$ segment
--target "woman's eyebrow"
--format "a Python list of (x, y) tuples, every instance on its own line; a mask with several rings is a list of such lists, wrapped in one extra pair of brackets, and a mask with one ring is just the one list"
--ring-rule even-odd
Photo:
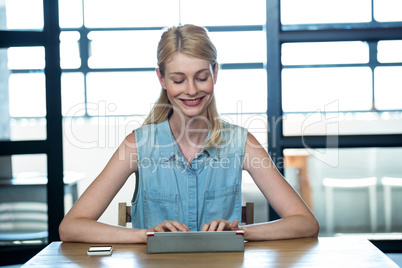
[(169, 75), (186, 75), (184, 73), (180, 72), (170, 72)]
[(210, 69), (209, 68), (206, 68), (202, 69), (196, 72), (196, 74), (199, 74), (205, 71), (208, 71), (209, 73)]
[[(206, 68), (198, 70), (195, 74), (197, 75), (205, 71), (210, 71), (210, 70), (209, 68)], [(181, 72), (173, 72), (169, 73), (169, 75), (185, 75), (185, 73)]]

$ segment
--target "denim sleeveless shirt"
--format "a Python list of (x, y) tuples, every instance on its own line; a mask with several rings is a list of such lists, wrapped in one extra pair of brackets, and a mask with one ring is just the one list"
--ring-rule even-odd
[(132, 201), (132, 224), (133, 228), (147, 229), (157, 225), (165, 220), (176, 220), (187, 225), (191, 231), (199, 231), (205, 223), (221, 219), (232, 221), (236, 219), (241, 221), (241, 180), (244, 152), (247, 136), (247, 130), (241, 127), (224, 123), (223, 142), (219, 148), (213, 147), (206, 149), (202, 148), (190, 165), (181, 152), (171, 132), (168, 119), (160, 123), (147, 125), (134, 130), (137, 147), (138, 159), (138, 171), (136, 175), (136, 187)]

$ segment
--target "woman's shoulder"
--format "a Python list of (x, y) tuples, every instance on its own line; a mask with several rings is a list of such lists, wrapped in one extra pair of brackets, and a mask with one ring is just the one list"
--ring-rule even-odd
[(222, 140), (218, 150), (222, 152), (223, 153), (227, 153), (237, 151), (244, 151), (245, 146), (247, 139), (248, 131), (247, 129), (243, 127), (226, 121), (222, 121)]
[(149, 134), (153, 133), (154, 134), (156, 130), (160, 129), (167, 121), (166, 120), (158, 123), (153, 123), (142, 125), (139, 127), (133, 130), (136, 136), (140, 134), (142, 135)]
[(247, 129), (239, 125), (227, 122), (228, 121), (221, 120), (222, 124), (222, 132), (224, 136), (238, 136), (242, 138), (247, 137), (248, 131)]
[(133, 130), (135, 136), (136, 142), (138, 148), (142, 147), (146, 145), (165, 144), (170, 144), (171, 142), (170, 128), (167, 119), (165, 121), (143, 125)]

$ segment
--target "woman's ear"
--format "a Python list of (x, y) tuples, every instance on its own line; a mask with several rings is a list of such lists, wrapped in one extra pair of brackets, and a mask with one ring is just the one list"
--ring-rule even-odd
[(166, 91), (166, 83), (164, 78), (162, 74), (161, 73), (159, 68), (157, 68), (156, 71), (157, 76), (160, 83), (162, 87), (162, 89), (165, 89)]

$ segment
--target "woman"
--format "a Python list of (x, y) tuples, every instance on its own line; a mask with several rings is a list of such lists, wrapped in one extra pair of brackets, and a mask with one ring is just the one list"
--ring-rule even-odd
[[(181, 231), (209, 231), (238, 230), (241, 211), (241, 170), (247, 170), (270, 204), (281, 218), (280, 220), (240, 227), (245, 231), (245, 240), (267, 240), (317, 236), (319, 227), (315, 217), (297, 194), (276, 169), (269, 156), (253, 135), (243, 128), (223, 122), (218, 117), (214, 96), (214, 88), (218, 75), (217, 53), (204, 28), (192, 25), (187, 25), (170, 28), (164, 32), (159, 43), (157, 76), (162, 87), (161, 95), (142, 127), (127, 136), (98, 177), (92, 183), (65, 217), (59, 228), (60, 236), (63, 241), (74, 241), (100, 243), (146, 243), (146, 232)], [(136, 188), (132, 202), (132, 217), (133, 229), (107, 225), (97, 221), (117, 193), (132, 173), (136, 174)]]

